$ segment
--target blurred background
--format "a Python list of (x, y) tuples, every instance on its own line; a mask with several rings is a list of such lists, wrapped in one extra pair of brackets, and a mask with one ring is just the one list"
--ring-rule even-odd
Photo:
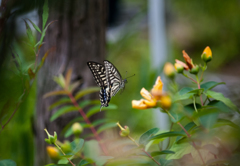
[[(140, 133), (156, 126), (164, 129), (168, 129), (167, 118), (162, 118), (158, 110), (140, 110), (132, 109), (131, 104), (132, 99), (140, 100), (140, 88), (151, 89), (158, 74), (166, 80), (162, 74), (163, 65), (167, 61), (174, 63), (174, 59), (182, 60), (182, 50), (186, 51), (195, 63), (201, 63), (201, 53), (207, 45), (211, 47), (213, 54), (213, 60), (209, 64), (205, 79), (209, 78), (213, 80), (226, 82), (226, 86), (222, 86), (216, 90), (228, 97), (240, 108), (239, 97), (240, 90), (239, 86), (240, 38), (240, 1), (236, 0), (230, 1), (220, 1), (214, 0), (210, 1), (170, 0), (117, 0), (99, 1), (93, 2), (79, 1), (80, 8), (76, 8), (72, 2), (64, 1), (49, 1), (49, 21), (58, 20), (46, 34), (44, 50), (51, 47), (56, 47), (56, 54), (50, 57), (35, 81), (27, 98), (21, 105), (10, 122), (0, 134), (0, 159), (13, 159), (19, 166), (34, 165), (34, 156), (39, 150), (36, 146), (36, 138), (44, 125), (51, 128), (51, 124), (46, 116), (42, 127), (38, 127), (42, 120), (36, 116), (40, 111), (39, 106), (43, 94), (56, 88), (52, 80), (52, 76), (63, 73), (71, 66), (77, 71), (73, 79), (82, 79), (87, 82), (81, 87), (95, 86), (93, 78), (85, 62), (91, 60), (101, 63), (105, 58), (113, 63), (124, 77), (134, 74), (136, 76), (129, 78), (124, 92), (112, 98), (111, 103), (116, 104), (118, 109), (105, 112), (105, 117), (130, 127), (134, 138), (138, 137)], [(0, 114), (1, 122), (9, 118), (15, 107), (16, 102), (22, 93), (22, 79), (14, 73), (14, 65), (11, 55), (11, 47), (15, 48), (20, 55), (24, 70), (33, 64), (35, 60), (34, 54), (26, 43), (26, 31), (23, 19), (28, 18), (38, 25), (41, 25), (42, 1), (30, 1), (0, 0), (1, 7), (0, 12), (1, 53), (0, 86)], [(8, 106), (9, 113), (2, 117), (4, 108), (6, 102), (13, 103)], [(94, 51), (82, 50), (85, 45), (80, 43), (87, 43), (86, 46)], [(58, 29), (55, 33), (56, 26), (63, 28), (61, 36)], [(70, 43), (57, 43), (58, 38)], [(61, 120), (55, 126), (64, 127)], [(181, 75), (176, 77), (182, 86)], [(43, 86), (48, 86), (46, 90), (40, 91)], [(64, 36), (70, 31), (75, 34)], [(94, 97), (98, 100), (98, 93)], [(43, 57), (43, 51), (39, 55)], [(75, 59), (75, 65), (71, 59)], [(40, 37), (36, 34), (36, 38)]]

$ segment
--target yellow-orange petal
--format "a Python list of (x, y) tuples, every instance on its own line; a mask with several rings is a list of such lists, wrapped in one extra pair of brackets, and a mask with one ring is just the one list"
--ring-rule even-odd
[[(178, 64), (184, 67), (185, 70), (189, 70), (189, 67), (183, 62), (177, 59), (175, 59), (176, 63), (177, 64)], [(176, 67), (175, 66), (175, 68), (176, 68)]]
[(152, 88), (151, 93), (154, 98), (154, 99), (159, 100), (160, 100), (163, 95), (163, 92), (161, 90), (157, 90), (153, 89)]
[(141, 109), (147, 109), (147, 106), (145, 102), (144, 103), (144, 99), (140, 99), (142, 100), (132, 100), (132, 108)]
[(182, 51), (183, 55), (184, 59), (185, 59), (186, 63), (190, 70), (191, 69), (194, 67), (194, 66), (191, 59), (185, 51), (185, 50)]
[(165, 109), (169, 109), (171, 106), (171, 102), (172, 104), (171, 98), (167, 95), (165, 95), (161, 97), (160, 103), (162, 108)]
[(152, 90), (155, 90), (162, 91), (163, 85), (163, 83), (160, 76), (158, 76), (154, 86), (153, 86)]
[(152, 100), (152, 96), (150, 92), (149, 92), (144, 88), (142, 88), (140, 92), (140, 93), (144, 98), (148, 100)]
[(58, 159), (60, 155), (59, 156), (59, 152), (57, 148), (56, 147), (48, 146), (47, 145), (46, 150), (48, 154), (51, 159)]
[(143, 101), (147, 106), (149, 108), (155, 107), (157, 104), (157, 100), (155, 98), (151, 100), (145, 100)]
[(212, 52), (209, 46), (208, 46), (204, 49), (203, 54), (205, 53), (206, 54), (206, 58), (212, 57)]

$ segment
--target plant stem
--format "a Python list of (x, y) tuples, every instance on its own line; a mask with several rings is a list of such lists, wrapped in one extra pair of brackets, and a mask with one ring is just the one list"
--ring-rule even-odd
[[(17, 104), (14, 111), (13, 112), (10, 117), (5, 124), (1, 126), (1, 127), (0, 134), (1, 132), (11, 120), (15, 114), (19, 107), (21, 102), (23, 101), (20, 100)], [(24, 91), (22, 95), (20, 96), (24, 96), (25, 94), (25, 90), (27, 89), (24, 89)], [(27, 92), (27, 94), (28, 94), (28, 93)], [(25, 95), (25, 97), (26, 97), (26, 96)]]
[[(157, 165), (162, 165), (158, 162), (147, 152), (147, 150), (146, 152), (144, 148), (140, 149), (151, 158)], [(140, 146), (133, 138), (128, 135), (128, 138), (134, 142), (138, 147)]]
[[(198, 89), (200, 89), (200, 84), (197, 74), (196, 76)], [(203, 104), (202, 95), (200, 94), (201, 105), (203, 106)]]
[(193, 97), (193, 102), (195, 111), (198, 113), (198, 111), (196, 107), (196, 100), (194, 96)]
[[(196, 145), (194, 141), (191, 141), (193, 146), (197, 151), (204, 165), (205, 165), (205, 163), (201, 154)], [(183, 130), (187, 135), (188, 138), (191, 138), (191, 136), (188, 132), (180, 122), (177, 122), (177, 123)], [(171, 115), (169, 111), (166, 111), (171, 118), (173, 118), (174, 122), (175, 121), (177, 120)]]
[(84, 119), (87, 124), (89, 124), (91, 130), (98, 142), (105, 155), (108, 155), (108, 152), (105, 146), (102, 142), (101, 139), (96, 130), (93, 126), (88, 118), (84, 112), (79, 106), (77, 102), (73, 96), (71, 92), (68, 95), (75, 107), (79, 109), (78, 110), (81, 115)]
[[(64, 156), (66, 155), (63, 151), (57, 144), (58, 143), (54, 143), (55, 146), (61, 151)], [(68, 158), (67, 158), (70, 163), (74, 166), (76, 165), (74, 164), (73, 164), (71, 160)]]
[(183, 76), (185, 76), (185, 77), (190, 79), (195, 83), (197, 83), (197, 81), (187, 75), (183, 73), (182, 72)]

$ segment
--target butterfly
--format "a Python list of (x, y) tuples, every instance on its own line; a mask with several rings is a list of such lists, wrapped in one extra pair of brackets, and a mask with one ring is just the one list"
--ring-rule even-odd
[(124, 89), (125, 85), (126, 82), (127, 84), (127, 79), (122, 79), (122, 77), (121, 75), (115, 66), (110, 62), (106, 60), (104, 60), (104, 65), (96, 62), (91, 61), (87, 62), (87, 64), (90, 69), (97, 84), (97, 85), (101, 87), (99, 95), (101, 104), (100, 112), (102, 107), (108, 107), (108, 104), (113, 96), (115, 96), (120, 89)]

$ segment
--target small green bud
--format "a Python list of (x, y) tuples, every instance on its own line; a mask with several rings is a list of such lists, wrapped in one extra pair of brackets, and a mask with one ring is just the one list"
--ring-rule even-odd
[(177, 63), (175, 63), (175, 66), (174, 64), (176, 72), (179, 73), (183, 73), (184, 69), (184, 68), (181, 64)]
[(44, 129), (48, 136), (48, 139), (45, 139), (46, 142), (50, 144), (55, 144), (55, 143), (57, 140), (57, 134), (58, 133), (54, 132), (54, 136), (50, 135), (47, 130), (48, 129)]
[(66, 153), (68, 153), (72, 151), (70, 142), (68, 141), (64, 141), (63, 145), (61, 146), (62, 150)]
[(75, 135), (78, 135), (82, 133), (83, 131), (83, 127), (79, 124), (81, 123), (77, 123), (77, 122), (72, 125), (72, 130)]
[(199, 66), (197, 65), (191, 69), (190, 72), (192, 74), (196, 74), (194, 75), (198, 74), (199, 70)]
[(120, 131), (120, 136), (125, 137), (127, 137), (130, 133), (129, 127), (127, 125), (126, 127), (125, 125), (124, 130)]

